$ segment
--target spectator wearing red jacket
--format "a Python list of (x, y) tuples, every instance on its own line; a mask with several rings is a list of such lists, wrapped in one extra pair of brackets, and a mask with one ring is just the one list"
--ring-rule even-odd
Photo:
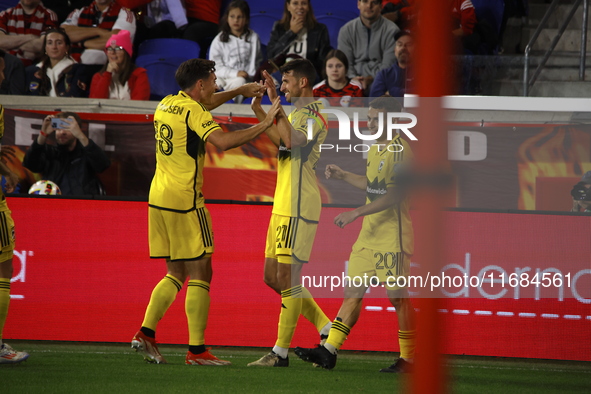
[(462, 47), (472, 53), (477, 54), (481, 39), (480, 35), (476, 33), (475, 28), (478, 22), (473, 4), (470, 0), (449, 0), (451, 8), (452, 32), (458, 43), (458, 47)]
[(129, 31), (123, 30), (113, 36), (107, 41), (106, 50), (108, 59), (108, 63), (93, 77), (90, 92), (90, 98), (105, 98), (125, 100), (149, 100), (150, 96), (150, 87), (146, 69), (138, 67), (132, 62), (131, 57), (133, 53), (131, 40)]
[(416, 28), (418, 6), (416, 6), (417, 0), (382, 0), (382, 16), (397, 24), (401, 30), (412, 30)]

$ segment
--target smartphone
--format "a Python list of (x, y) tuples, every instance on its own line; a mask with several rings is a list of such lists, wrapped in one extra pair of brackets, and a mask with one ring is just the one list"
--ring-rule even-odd
[(52, 128), (56, 129), (60, 129), (67, 128), (69, 125), (64, 119), (60, 118), (52, 118), (51, 123)]

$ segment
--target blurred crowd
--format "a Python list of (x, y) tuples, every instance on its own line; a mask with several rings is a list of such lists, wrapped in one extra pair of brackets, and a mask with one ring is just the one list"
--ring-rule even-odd
[[(331, 105), (348, 105), (354, 97), (402, 96), (413, 88), (414, 32), (421, 26), (420, 13), (421, 0), (349, 0), (335, 11), (333, 5), (311, 0), (285, 0), (283, 6), (257, 0), (80, 0), (68, 1), (46, 0), (0, 0), (0, 56), (4, 57), (6, 79), (0, 87), (0, 94), (103, 98), (134, 100), (160, 99), (166, 94), (154, 88), (163, 81), (165, 72), (157, 67), (158, 62), (182, 62), (188, 55), (215, 60), (219, 89), (231, 89), (251, 81), (258, 81), (263, 70), (273, 73), (286, 62), (298, 58), (306, 58), (314, 64), (318, 75), (314, 89), (314, 95), (330, 98)], [(498, 20), (478, 17), (478, 7), (485, 2), (474, 0), (443, 0), (449, 2), (450, 35), (454, 38), (454, 54), (494, 54), (498, 52), (505, 16)], [(523, 0), (497, 0), (505, 9), (516, 10), (515, 4), (525, 7)], [(153, 68), (142, 54), (142, 47), (158, 57)], [(198, 52), (191, 52), (188, 41), (197, 44)], [(166, 87), (167, 93), (177, 93), (174, 86)], [(235, 97), (234, 102), (242, 103), (243, 97)]]

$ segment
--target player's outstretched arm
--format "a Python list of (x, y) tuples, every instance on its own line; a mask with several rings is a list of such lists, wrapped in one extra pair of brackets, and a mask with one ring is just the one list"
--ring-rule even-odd
[(352, 222), (361, 216), (364, 216), (380, 212), (402, 201), (403, 197), (402, 193), (394, 187), (388, 187), (386, 194), (370, 203), (357, 208), (354, 210), (342, 213), (335, 217), (334, 222), (337, 226), (343, 228), (348, 224)]
[(214, 93), (210, 102), (202, 102), (203, 105), (210, 111), (216, 108), (239, 95), (246, 97), (253, 97), (262, 92), (264, 92), (264, 87), (258, 83), (254, 82), (252, 83), (248, 83), (237, 88), (225, 91), (219, 92)]
[(277, 98), (271, 107), (264, 120), (258, 124), (246, 129), (232, 132), (224, 132), (220, 129), (213, 131), (207, 139), (208, 142), (210, 142), (219, 149), (223, 150), (223, 151), (237, 147), (250, 141), (258, 136), (272, 125), (281, 105), (279, 99)]
[(343, 180), (357, 188), (365, 190), (367, 186), (367, 180), (366, 176), (354, 174), (350, 172), (342, 170), (339, 166), (333, 164), (329, 164), (326, 166), (325, 173), (326, 179), (334, 179)]

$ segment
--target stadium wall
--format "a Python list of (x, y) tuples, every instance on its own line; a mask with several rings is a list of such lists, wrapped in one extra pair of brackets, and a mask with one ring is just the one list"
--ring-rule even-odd
[[(591, 246), (588, 236), (591, 232), (591, 216), (555, 215), (453, 211), (445, 213), (446, 233), (445, 274), (452, 277), (493, 276), (496, 282), (440, 289), (438, 295), (445, 297), (444, 322), (445, 353), (487, 356), (580, 360), (591, 361)], [(4, 339), (114, 342), (127, 343), (140, 324), (152, 289), (165, 273), (163, 261), (149, 259), (147, 240), (147, 203), (142, 201), (79, 200), (60, 198), (7, 197), (15, 221), (17, 235), (11, 309), (4, 333)], [(263, 284), (263, 257), (266, 229), (272, 207), (262, 204), (209, 204), (215, 234), (214, 277), (211, 289), (212, 302), (206, 340), (208, 345), (272, 347), (277, 330), (278, 296)], [(398, 351), (396, 315), (380, 288), (372, 288), (365, 301), (361, 318), (345, 345), (345, 349), (373, 351)], [(316, 278), (340, 275), (360, 227), (359, 221), (342, 230), (334, 226), (331, 220), (344, 208), (328, 207), (323, 212), (312, 258), (304, 274)], [(158, 328), (158, 342), (180, 344), (188, 342), (183, 289)], [(330, 284), (312, 281), (308, 286), (328, 315), (334, 317), (340, 305), (341, 288), (329, 290)], [(544, 287), (498, 281), (502, 273), (506, 276), (549, 272), (554, 280), (559, 272), (563, 282)], [(311, 323), (303, 322), (298, 327), (292, 346), (310, 346), (318, 340)], [(412, 266), (420, 265), (422, 244), (418, 238)], [(414, 287), (414, 297), (432, 295)]]

